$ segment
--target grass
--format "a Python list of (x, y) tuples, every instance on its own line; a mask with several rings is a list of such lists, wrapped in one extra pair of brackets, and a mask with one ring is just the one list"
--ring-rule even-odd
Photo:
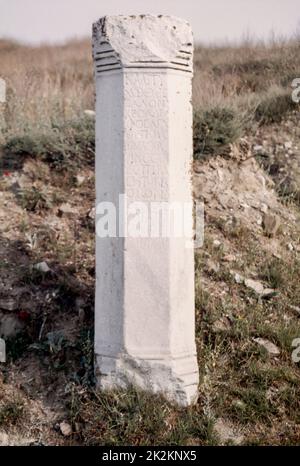
[(199, 111), (195, 112), (194, 121), (194, 157), (197, 158), (204, 154), (212, 154), (223, 148), (225, 146), (236, 141), (243, 133), (243, 124), (237, 111), (236, 110), (224, 107), (215, 107), (209, 110)]
[[(83, 111), (94, 107), (94, 84), (89, 41), (85, 41), (67, 44), (56, 48), (55, 55), (50, 47), (45, 46), (34, 48), (22, 46), (6, 41), (1, 41), (1, 73), (7, 82), (8, 92), (7, 106), (4, 113), (5, 121), (0, 137), (4, 145), (4, 150), (10, 157), (14, 155), (20, 157), (27, 155), (39, 157), (56, 168), (72, 167), (85, 161), (92, 162), (94, 155), (94, 122), (85, 117)], [(198, 47), (195, 51), (195, 73), (193, 95), (193, 102), (195, 111), (194, 136), (195, 155), (210, 154), (237, 140), (238, 137), (250, 128), (255, 129), (254, 121), (263, 124), (280, 121), (287, 112), (298, 108), (291, 98), (291, 81), (300, 74), (299, 42), (295, 40), (290, 42), (278, 41), (268, 45), (261, 43), (245, 43), (236, 48), (213, 47), (208, 48)]]
[(24, 131), (23, 134), (11, 136), (3, 146), (4, 155), (10, 158), (14, 156), (22, 159), (27, 156), (35, 157), (50, 165), (51, 168), (58, 170), (68, 169), (72, 168), (73, 170), (85, 164), (93, 164), (94, 160), (95, 134), (93, 121), (86, 117), (82, 117), (75, 120), (67, 121), (57, 124), (53, 124), (49, 127), (38, 131), (34, 130)]
[(263, 95), (255, 111), (255, 119), (258, 121), (260, 125), (273, 123), (282, 121), (288, 112), (290, 112), (296, 108), (296, 106), (292, 99), (290, 90), (286, 90), (281, 88), (272, 88), (264, 95)]
[(7, 403), (6, 405), (0, 408), (0, 426), (14, 425), (15, 424), (23, 417), (24, 413), (24, 407), (23, 403), (19, 400), (16, 399)]
[(78, 397), (77, 389), (74, 391), (70, 407), (70, 411), (72, 423), (81, 426), (78, 436), (85, 445), (169, 445), (214, 444), (216, 440), (213, 431), (213, 421), (202, 417), (197, 408), (178, 409), (159, 396), (154, 396), (132, 388), (126, 391), (118, 390), (103, 394), (85, 392)]
[[(215, 231), (223, 225), (211, 225), (207, 232), (204, 248), (196, 255), (196, 278), (197, 340), (201, 368), (205, 365), (209, 380), (209, 409), (216, 416), (231, 420), (234, 424), (242, 424), (249, 433), (254, 425), (259, 430), (263, 425), (279, 429), (283, 418), (295, 423), (299, 423), (299, 365), (291, 360), (293, 338), (300, 336), (300, 323), (288, 310), (287, 303), (295, 304), (299, 302), (299, 268), (300, 262), (297, 257), (285, 258), (284, 262), (266, 254), (259, 246), (259, 237), (247, 237), (247, 246), (241, 241), (229, 232), (231, 243), (242, 256), (240, 261), (246, 274), (254, 266), (259, 273), (257, 278), (277, 291), (277, 296), (268, 301), (260, 300), (242, 284), (235, 283), (230, 274), (226, 274), (227, 265), (221, 263), (218, 277), (210, 276), (212, 288), (202, 289), (203, 273), (207, 252), (211, 254), (212, 259), (219, 263), (223, 251), (213, 249), (210, 237), (211, 231)], [(255, 343), (252, 338), (265, 338), (277, 345), (281, 354), (276, 358), (270, 357), (266, 350)], [(230, 323), (227, 330), (216, 330), (213, 323), (226, 316)], [(228, 290), (225, 296), (217, 291), (216, 287), (219, 279), (227, 284)], [(256, 433), (255, 442), (264, 444), (268, 441)], [(295, 444), (300, 440), (295, 434), (289, 441)], [(205, 386), (201, 391), (203, 397), (208, 396)], [(208, 271), (203, 275), (208, 277)], [(284, 442), (288, 444), (287, 437)]]

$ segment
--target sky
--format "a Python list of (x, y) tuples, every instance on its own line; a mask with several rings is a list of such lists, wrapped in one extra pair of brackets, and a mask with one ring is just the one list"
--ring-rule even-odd
[(196, 42), (211, 43), (237, 42), (243, 38), (268, 39), (273, 35), (288, 37), (300, 32), (300, 0), (105, 0), (0, 0), (0, 37), (16, 39), (23, 42), (37, 44), (43, 42), (62, 42), (68, 39), (76, 37), (80, 38), (91, 34), (91, 24), (101, 16), (113, 14), (139, 14), (143, 13), (166, 14), (177, 16), (187, 19), (192, 25)]

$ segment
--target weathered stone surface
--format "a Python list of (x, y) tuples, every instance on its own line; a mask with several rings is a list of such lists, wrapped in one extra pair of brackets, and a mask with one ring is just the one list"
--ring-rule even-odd
[(47, 263), (47, 262), (43, 261), (45, 262), (41, 262), (34, 265), (33, 268), (38, 271), (44, 273), (50, 272), (51, 270)]
[(59, 216), (68, 217), (73, 217), (76, 215), (78, 215), (78, 213), (77, 209), (73, 208), (69, 203), (64, 203), (59, 207), (58, 212)]
[(278, 356), (280, 353), (280, 349), (273, 343), (266, 339), (262, 338), (254, 338), (253, 341), (254, 341), (261, 346), (264, 347), (270, 356)]
[(68, 422), (64, 421), (59, 424), (59, 426), (60, 430), (63, 436), (67, 436), (67, 437), (71, 435), (72, 433), (72, 428), (70, 424)]
[(219, 332), (223, 332), (227, 331), (231, 329), (231, 323), (230, 319), (226, 316), (223, 317), (215, 321), (213, 325), (213, 331), (217, 333)]
[[(123, 17), (117, 16), (101, 18), (93, 27), (93, 52), (95, 65), (96, 87), (96, 186), (97, 205), (104, 200), (118, 206), (119, 194), (125, 194), (128, 202), (191, 202), (192, 121), (191, 88), (193, 53), (192, 34), (188, 23), (177, 18), (149, 15)], [(126, 387), (132, 383), (153, 392), (161, 392), (184, 406), (196, 400), (198, 380), (194, 328), (194, 250), (186, 248), (186, 238), (152, 237), (96, 237), (96, 268), (95, 357), (98, 383), (101, 388)]]
[(256, 293), (260, 295), (264, 292), (264, 287), (262, 283), (256, 280), (250, 279), (245, 279), (244, 283), (246, 284), (244, 285), (252, 290)]

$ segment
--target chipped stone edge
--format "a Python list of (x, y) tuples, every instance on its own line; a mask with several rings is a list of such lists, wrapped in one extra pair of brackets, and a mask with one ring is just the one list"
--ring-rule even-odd
[(97, 354), (95, 356), (95, 371), (98, 388), (104, 390), (114, 389), (117, 387), (125, 389), (131, 386), (136, 386), (145, 391), (157, 394), (161, 394), (170, 401), (175, 402), (181, 406), (187, 406), (196, 403), (198, 396), (198, 392), (199, 376), (196, 355), (179, 358), (173, 358), (157, 360), (143, 359), (126, 354), (122, 354), (117, 357), (109, 356), (104, 356)]
[[(193, 36), (191, 28), (188, 22), (175, 16), (155, 15), (126, 16), (120, 15), (118, 16), (104, 16), (93, 24), (93, 56), (96, 76), (104, 75), (108, 72), (115, 72), (120, 70), (133, 71), (142, 70), (172, 70), (179, 71), (188, 76), (193, 75)], [(174, 28), (177, 32), (172, 39), (166, 44), (161, 38), (165, 32), (164, 27)], [(131, 30), (134, 34), (129, 37), (122, 25), (123, 21), (131, 21)], [(142, 28), (140, 22), (144, 20), (147, 27)]]

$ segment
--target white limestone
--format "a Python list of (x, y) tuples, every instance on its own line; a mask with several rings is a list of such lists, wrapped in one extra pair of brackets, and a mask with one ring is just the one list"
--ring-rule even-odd
[[(93, 51), (96, 81), (96, 202), (112, 202), (118, 207), (120, 194), (124, 194), (129, 202), (171, 202), (191, 203), (192, 119), (191, 88), (193, 53), (191, 28), (186, 21), (172, 17), (145, 15), (141, 16), (115, 16), (102, 18), (93, 26)], [(194, 402), (197, 396), (198, 374), (195, 344), (194, 299), (194, 250), (186, 247), (186, 237), (129, 237), (123, 225), (117, 225), (125, 231), (124, 237), (96, 238), (95, 362), (98, 384), (102, 388), (126, 387), (133, 384), (153, 392), (161, 392), (183, 406)], [(192, 239), (192, 228), (188, 235)]]

